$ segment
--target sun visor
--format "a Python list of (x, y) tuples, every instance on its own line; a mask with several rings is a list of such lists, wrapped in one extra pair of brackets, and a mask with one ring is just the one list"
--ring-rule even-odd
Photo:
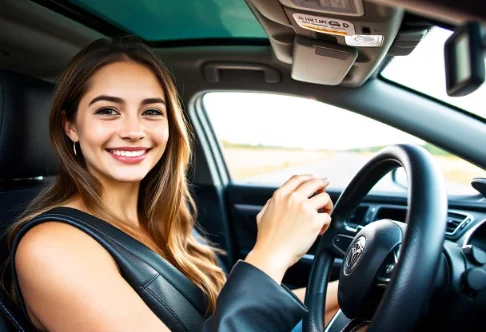
[(358, 55), (357, 50), (354, 48), (298, 36), (296, 36), (294, 43), (293, 53), (292, 70), (291, 75), (293, 79), (300, 81), (319, 84), (332, 85), (337, 85), (341, 83), (349, 71), (356, 60)]

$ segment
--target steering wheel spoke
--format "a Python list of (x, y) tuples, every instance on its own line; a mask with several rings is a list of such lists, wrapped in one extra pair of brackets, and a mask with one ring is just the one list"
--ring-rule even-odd
[(392, 251), (385, 259), (378, 272), (376, 278), (376, 286), (386, 288), (390, 282), (392, 274), (395, 268), (398, 263), (398, 260), (400, 252), (400, 245), (397, 245)]
[(332, 241), (332, 247), (331, 247), (333, 251), (336, 255), (337, 256), (341, 258), (344, 258), (346, 253), (354, 238), (354, 235), (336, 234), (338, 235), (335, 235)]
[(348, 249), (357, 233), (359, 232), (360, 228), (356, 229), (348, 226), (345, 222), (339, 222), (330, 225), (332, 226), (325, 233), (320, 241), (320, 245), (324, 246), (324, 248), (331, 251), (336, 257), (340, 258), (344, 258)]
[(362, 318), (358, 318), (348, 319), (340, 310), (330, 322), (328, 326), (326, 327), (325, 332), (363, 332), (367, 331), (367, 329), (371, 322), (368, 320)]

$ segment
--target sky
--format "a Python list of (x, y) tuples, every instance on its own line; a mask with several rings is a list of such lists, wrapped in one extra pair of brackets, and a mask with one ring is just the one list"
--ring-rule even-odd
[[(401, 131), (355, 113), (313, 100), (297, 97), (265, 93), (225, 92), (212, 92), (205, 95), (203, 101), (217, 136), (221, 139), (241, 144), (279, 146), (309, 149), (323, 149), (342, 150), (353, 148), (402, 143), (423, 144), (423, 141)], [(470, 95), (463, 97), (448, 97), (445, 91), (445, 80), (443, 56), (443, 44), (451, 32), (436, 28), (427, 34), (417, 48), (408, 56), (395, 58), (383, 73), (387, 78), (447, 101), (486, 117), (486, 108), (480, 99), (486, 99), (486, 84)]]
[(415, 143), (420, 144), (422, 141), (398, 130), (358, 114), (313, 100), (289, 96), (261, 93), (211, 92), (204, 97), (205, 106), (217, 136), (221, 139), (241, 144), (279, 146), (312, 149), (325, 149), (340, 150), (352, 148), (400, 143)]

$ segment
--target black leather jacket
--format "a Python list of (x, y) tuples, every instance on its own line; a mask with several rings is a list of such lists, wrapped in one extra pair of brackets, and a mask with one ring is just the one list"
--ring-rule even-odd
[(206, 313), (206, 298), (202, 291), (180, 272), (157, 254), (130, 236), (105, 221), (78, 210), (69, 208), (54, 208), (23, 225), (13, 241), (11, 267), (13, 282), (22, 310), (30, 323), (20, 289), (15, 268), (15, 252), (23, 235), (34, 226), (47, 221), (57, 221), (69, 224), (85, 232), (96, 240), (110, 253), (117, 263), (123, 276), (154, 313), (173, 331), (291, 331), (307, 312), (307, 308), (287, 287), (278, 284), (261, 270), (243, 261), (238, 261), (229, 273), (227, 281), (217, 300), (215, 311), (208, 317)]
[(300, 300), (288, 288), (279, 285), (267, 275), (254, 266), (243, 261), (239, 261), (234, 266), (217, 300), (216, 309), (212, 316), (204, 322), (203, 331), (290, 331), (303, 317), (308, 312)]

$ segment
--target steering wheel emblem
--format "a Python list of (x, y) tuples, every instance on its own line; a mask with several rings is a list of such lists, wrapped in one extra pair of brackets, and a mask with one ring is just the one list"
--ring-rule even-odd
[(355, 241), (350, 250), (346, 258), (345, 264), (346, 268), (347, 271), (344, 271), (348, 274), (352, 272), (359, 262), (363, 255), (364, 249), (366, 242), (365, 236), (361, 236)]

